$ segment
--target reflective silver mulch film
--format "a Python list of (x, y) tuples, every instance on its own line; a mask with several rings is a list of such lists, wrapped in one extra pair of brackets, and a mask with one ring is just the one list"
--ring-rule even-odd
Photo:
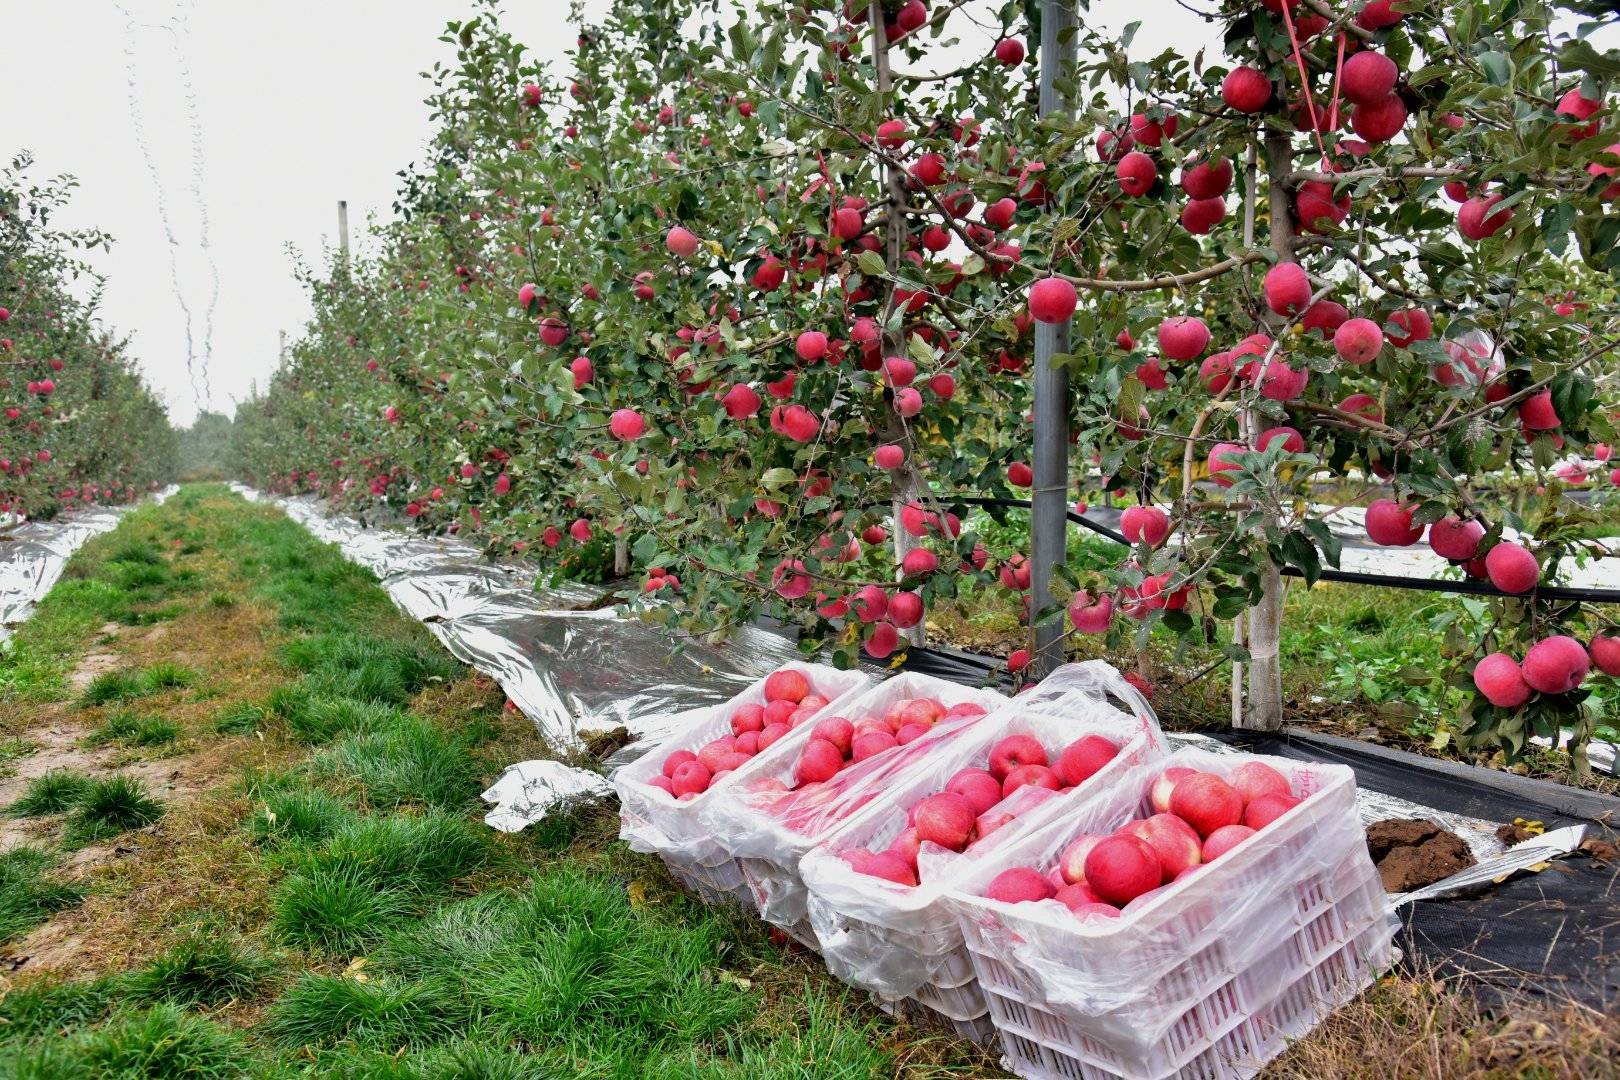
[(272, 502), (318, 537), (337, 544), (348, 558), (374, 571), (397, 606), (425, 624), (454, 656), (494, 679), (556, 749), (575, 745), (581, 732), (623, 726), (642, 739), (665, 735), (680, 714), (727, 700), (798, 654), (790, 642), (752, 627), (721, 645), (678, 639), (663, 628), (606, 609), (588, 610), (599, 598), (599, 590), (578, 585), (536, 587), (533, 570), (522, 565), (490, 562), (474, 545), (455, 538), (422, 536), (395, 529), (371, 527), (302, 498), (274, 499), (233, 484), (243, 497)]
[[(92, 510), (72, 511), (50, 521), (25, 521), (0, 535), (0, 641), (9, 640), (13, 628), (30, 617), (38, 603), (59, 579), (70, 557), (89, 540), (114, 529), (128, 507), (101, 507)], [(154, 501), (161, 503), (178, 488), (171, 487), (153, 495)]]

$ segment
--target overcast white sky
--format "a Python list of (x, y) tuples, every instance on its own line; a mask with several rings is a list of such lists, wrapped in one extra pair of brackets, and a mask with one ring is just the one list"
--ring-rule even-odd
[[(190, 423), (199, 403), (227, 412), (275, 369), (278, 329), (294, 333), (308, 314), (302, 291), (292, 279), (288, 244), (316, 263), (323, 245), (336, 243), (336, 200), (348, 199), (353, 234), (358, 237), (368, 214), (388, 215), (398, 170), (417, 157), (430, 133), (420, 72), (453, 54), (437, 40), (447, 20), (465, 17), (468, 6), (449, 0), (286, 0), (250, 5), (189, 0), (126, 0), (134, 30), (114, 0), (0, 0), (0, 29), (7, 46), (0, 76), (0, 154), (31, 149), (43, 174), (73, 173), (82, 183), (63, 224), (103, 227), (117, 239), (111, 253), (93, 258), (108, 280), (104, 316), (110, 327), (132, 337), (134, 352), (178, 423)], [(1214, 40), (1209, 27), (1171, 0), (1093, 0), (1091, 22), (1116, 30), (1132, 19), (1144, 22), (1131, 51), (1145, 58), (1172, 44), (1188, 52)], [(574, 36), (564, 0), (528, 0), (511, 6), (506, 25), (537, 55), (559, 61)], [(213, 276), (200, 241), (203, 206), (220, 289), (214, 313), (208, 395), (187, 375), (182, 300), (190, 310), (195, 353), (202, 356)], [(194, 192), (193, 125), (176, 56), (183, 54), (194, 88), (201, 149), (201, 202)], [(171, 282), (169, 245), (159, 210), (159, 191), (176, 239), (178, 293)], [(154, 187), (131, 116), (130, 101), (139, 109), (158, 184)], [(962, 52), (981, 54), (989, 39), (968, 32)], [(588, 9), (600, 11), (606, 0), (589, 0)]]

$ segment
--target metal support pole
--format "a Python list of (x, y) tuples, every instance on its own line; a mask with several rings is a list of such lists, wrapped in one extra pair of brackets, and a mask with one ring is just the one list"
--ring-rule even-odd
[(349, 236), (348, 216), (346, 200), (338, 200), (339, 241), (340, 249), (343, 259), (347, 261), (350, 247)]
[[(1055, 567), (1065, 560), (1068, 509), (1069, 381), (1067, 369), (1053, 369), (1050, 359), (1069, 350), (1070, 324), (1055, 325), (1040, 323), (1036, 325), (1034, 379), (1034, 437), (1031, 530), (1031, 617), (1057, 602), (1050, 591)], [(1058, 85), (1059, 75), (1066, 77), (1074, 57), (1075, 0), (1043, 0), (1041, 23), (1040, 86), (1040, 116), (1068, 112), (1069, 105)], [(1032, 666), (1035, 676), (1043, 678), (1063, 662), (1066, 623), (1060, 615), (1032, 628)]]

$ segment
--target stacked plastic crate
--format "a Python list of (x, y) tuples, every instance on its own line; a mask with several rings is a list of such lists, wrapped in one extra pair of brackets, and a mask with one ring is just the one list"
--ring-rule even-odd
[(778, 670), (802, 673), (812, 693), (826, 699), (828, 703), (795, 724), (785, 735), (737, 769), (718, 774), (703, 792), (680, 799), (654, 782), (673, 753), (684, 750), (695, 754), (711, 742), (735, 734), (732, 719), (743, 706), (766, 706), (766, 679), (759, 680), (728, 702), (704, 713), (697, 721), (614, 774), (612, 781), (620, 799), (621, 835), (633, 849), (658, 854), (681, 883), (707, 901), (755, 907), (753, 895), (744, 878), (740, 865), (723, 840), (708, 833), (700, 816), (706, 804), (722, 796), (729, 788), (745, 783), (769, 752), (789, 753), (806, 741), (816, 721), (839, 711), (873, 684), (869, 675), (810, 663), (791, 663)]
[[(1393, 927), (1355, 808), (1353, 772), (1347, 767), (1183, 750), (1151, 768), (1137, 770), (1114, 790), (1099, 791), (1057, 820), (1001, 848), (996, 859), (974, 864), (957, 879), (949, 896), (1009, 1062), (1022, 1077), (1074, 1080), (1247, 1077), (1364, 987), (1391, 962)], [(1078, 915), (1053, 899), (1011, 904), (983, 895), (1000, 872), (1015, 866), (1052, 874), (1077, 838), (1108, 834), (1157, 810), (1149, 803), (1152, 786), (1166, 768), (1186, 768), (1228, 777), (1255, 759), (1282, 773), (1299, 803), (1221, 854), (1125, 905), (1117, 917)]]
[[(806, 855), (799, 866), (808, 891), (808, 914), (829, 969), (840, 979), (871, 991), (885, 1003), (922, 1007), (944, 1016), (956, 1030), (982, 1034), (987, 1007), (962, 939), (955, 911), (944, 901), (947, 888), (968, 866), (997, 858), (1005, 846), (1061, 816), (1099, 790), (1109, 789), (1146, 764), (1160, 760), (1165, 753), (1157, 721), (1144, 699), (1107, 664), (1092, 662), (1062, 667), (1039, 686), (1008, 701), (982, 723), (942, 744), (868, 807)], [(1021, 786), (982, 813), (969, 846), (959, 853), (931, 842), (921, 843), (917, 853), (918, 884), (910, 885), (858, 871), (858, 855), (890, 849), (913, 826), (912, 811), (964, 770), (985, 770), (996, 747), (1006, 745), (1010, 736), (1030, 737), (1046, 748), (1051, 763), (1057, 764), (1064, 748), (1097, 738), (1114, 747), (1111, 759), (1091, 762), (1089, 774), (1063, 793), (1034, 785)]]

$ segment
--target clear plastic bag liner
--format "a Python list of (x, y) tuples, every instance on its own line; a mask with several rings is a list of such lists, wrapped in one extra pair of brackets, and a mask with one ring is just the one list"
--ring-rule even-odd
[[(1357, 812), (1364, 827), (1383, 820), (1406, 819), (1431, 821), (1454, 833), (1466, 843), (1474, 857), (1482, 862), (1501, 854), (1505, 847), (1496, 836), (1497, 824), (1465, 815), (1442, 810), (1395, 796), (1358, 786), (1355, 792)], [(1189, 747), (1217, 754), (1241, 754), (1241, 750), (1212, 738), (1194, 733), (1166, 733), (1166, 740), (1173, 747)]]
[[(1576, 850), (1584, 838), (1585, 826), (1565, 826), (1507, 849), (1496, 833), (1497, 825), (1479, 818), (1439, 809), (1359, 786), (1355, 793), (1357, 812), (1364, 827), (1380, 821), (1395, 819), (1428, 820), (1440, 825), (1463, 840), (1477, 861), (1476, 865), (1413, 892), (1388, 895), (1387, 906), (1392, 912), (1413, 901), (1439, 899), (1486, 887), (1517, 871)], [(1236, 748), (1196, 733), (1168, 733), (1165, 738), (1172, 746), (1190, 746), (1216, 753), (1240, 753)]]
[(661, 773), (667, 756), (678, 750), (697, 751), (712, 740), (732, 734), (731, 716), (739, 706), (765, 703), (763, 677), (720, 706), (669, 717), (670, 733), (639, 758), (615, 771), (611, 780), (620, 797), (621, 835), (636, 850), (655, 852), (677, 860), (711, 865), (732, 855), (728, 834), (714, 832), (705, 816), (708, 806), (738, 787), (747, 785), (781, 753), (794, 752), (807, 741), (814, 726), (822, 717), (838, 715), (872, 685), (872, 678), (861, 671), (845, 671), (798, 660), (779, 665), (803, 673), (813, 693), (827, 699), (827, 704), (738, 769), (719, 775), (705, 791), (683, 802), (647, 782)]
[(601, 774), (549, 760), (530, 760), (509, 765), (480, 796), (494, 807), (484, 817), (486, 825), (504, 832), (516, 832), (540, 820), (560, 805), (601, 798), (611, 794), (611, 786)]
[[(1346, 766), (1183, 749), (1167, 758), (1142, 765), (1056, 822), (1003, 848), (998, 858), (974, 863), (957, 878), (946, 899), (957, 910), (971, 950), (995, 960), (1027, 984), (1027, 994), (1125, 1057), (1141, 1058), (1159, 1051), (1170, 1027), (1223, 979), (1244, 971), (1282, 945), (1311, 900), (1343, 893), (1355, 897), (1371, 927), (1379, 920), (1394, 925), (1380, 900), (1368, 899), (1378, 884), (1355, 807), (1353, 770)], [(1080, 920), (1055, 899), (1008, 905), (982, 896), (993, 877), (1009, 867), (1027, 866), (1050, 872), (1069, 843), (1083, 834), (1110, 834), (1128, 821), (1154, 813), (1147, 799), (1153, 781), (1166, 767), (1181, 766), (1228, 775), (1247, 760), (1261, 760), (1286, 776), (1302, 803), (1208, 865), (1129, 904), (1119, 918)], [(1364, 928), (1338, 930), (1352, 937)]]
[(847, 766), (830, 780), (795, 789), (795, 768), (809, 734), (790, 743), (786, 738), (756, 756), (748, 774), (698, 810), (704, 833), (720, 839), (742, 863), (763, 918), (782, 928), (796, 926), (807, 917), (806, 895), (798, 864), (803, 855), (893, 786), (898, 785), (941, 744), (978, 725), (1008, 700), (995, 690), (969, 687), (917, 673), (903, 672), (879, 683), (829, 715), (840, 715), (854, 723), (869, 713), (881, 713), (900, 699), (935, 698), (948, 708), (970, 703), (984, 707), (987, 715), (943, 717), (922, 737)]
[[(910, 996), (964, 959), (956, 914), (943, 900), (947, 886), (971, 863), (996, 857), (1005, 846), (1063, 816), (1097, 792), (1120, 781), (1138, 767), (1165, 757), (1164, 738), (1149, 704), (1112, 667), (1101, 660), (1063, 666), (1036, 687), (1011, 699), (979, 724), (938, 745), (915, 769), (888, 787), (880, 797), (804, 856), (799, 866), (807, 891), (807, 911), (830, 971), (839, 978), (892, 1000)], [(993, 819), (1009, 812), (1018, 815), (959, 853), (926, 842), (919, 856), (920, 885), (911, 887), (856, 872), (841, 854), (855, 847), (882, 852), (908, 828), (908, 811), (921, 800), (940, 791), (954, 774), (965, 768), (987, 768), (991, 748), (1013, 734), (1031, 735), (1047, 749), (1050, 764), (1069, 743), (1089, 734), (1104, 736), (1121, 748), (1114, 759), (1080, 785), (1062, 794), (1031, 786), (1020, 788), (983, 816)]]
[(533, 570), (523, 564), (489, 562), (473, 544), (452, 537), (431, 537), (363, 523), (350, 516), (334, 513), (309, 498), (270, 498), (241, 485), (231, 485), (239, 494), (275, 504), (321, 539), (337, 544), (348, 558), (374, 571), (397, 606), (424, 623), (454, 656), (498, 681), (508, 697), (559, 751), (576, 745), (581, 731), (623, 726), (642, 738), (668, 735), (670, 717), (724, 701), (799, 654), (790, 641), (761, 630), (746, 627), (733, 641), (718, 645), (679, 639), (663, 628), (607, 610), (574, 610), (599, 599), (599, 590), (577, 585), (536, 586)]

